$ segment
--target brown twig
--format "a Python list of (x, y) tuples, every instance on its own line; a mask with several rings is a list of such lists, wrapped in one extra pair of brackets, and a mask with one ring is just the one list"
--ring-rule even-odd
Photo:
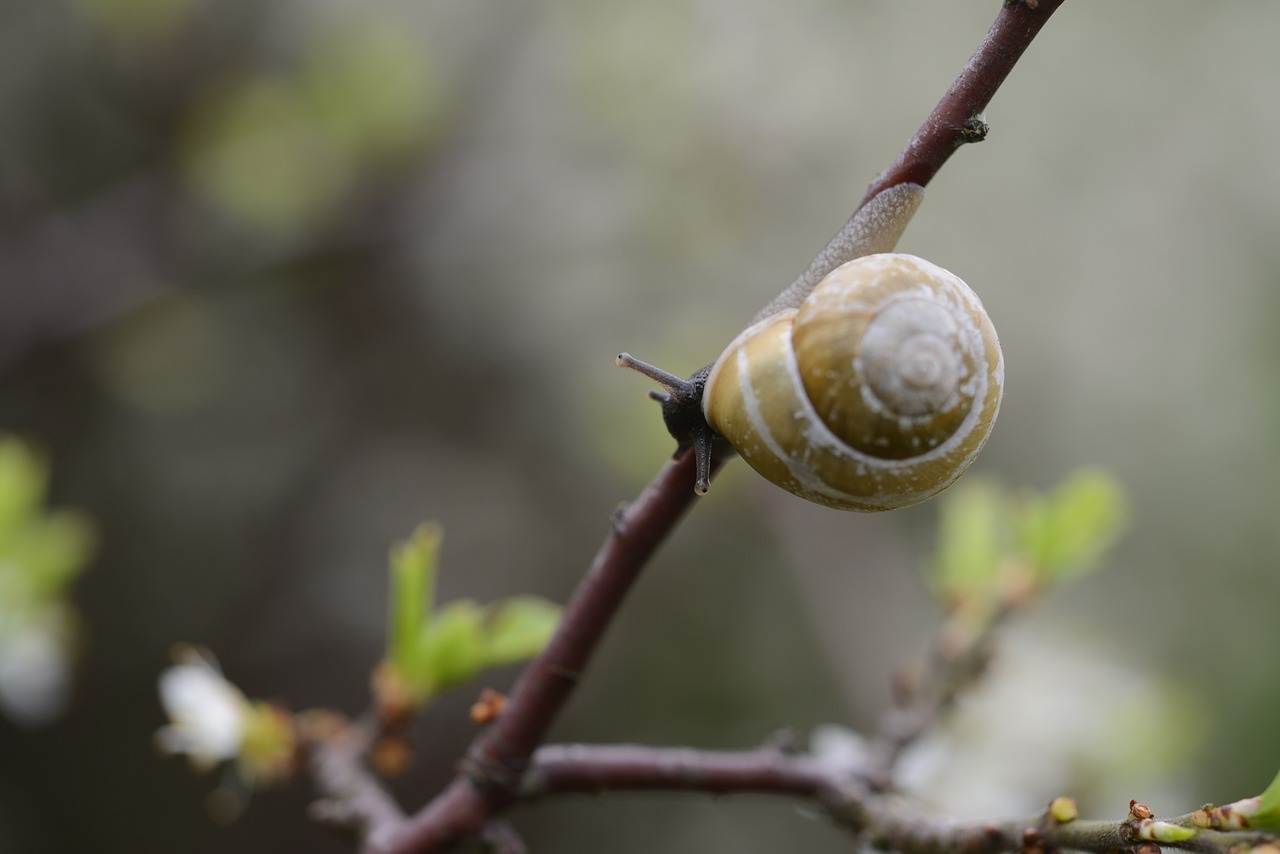
[[(402, 854), (438, 851), (475, 834), (516, 797), (530, 759), (571, 692), (627, 591), (659, 543), (664, 539), (693, 501), (693, 460), (689, 454), (665, 467), (632, 505), (615, 516), (613, 528), (584, 579), (568, 603), (560, 626), (546, 650), (529, 665), (514, 689), (504, 713), (472, 743), (460, 767), (461, 773), (445, 790), (411, 817), (389, 843), (368, 845), (366, 850)], [(1041, 0), (1035, 10), (1023, 2), (1004, 5), (978, 50), (933, 113), (896, 160), (874, 183), (867, 197), (901, 182), (927, 183), (958, 146), (978, 135), (977, 117), (1050, 14), (1063, 0)]]
[(885, 189), (905, 182), (926, 186), (955, 151), (963, 144), (982, 140), (988, 131), (982, 116), (996, 92), (1037, 34), (1064, 0), (1040, 0), (1036, 3), (1006, 1), (995, 21), (962, 72), (892, 164), (882, 172), (870, 186), (861, 205)]
[(307, 741), (312, 779), (323, 797), (311, 805), (310, 812), (313, 819), (359, 836), (375, 847), (384, 844), (399, 831), (405, 820), (405, 813), (365, 765), (365, 759), (379, 735), (380, 727), (372, 716), (355, 723), (328, 723), (310, 726)]
[(565, 607), (559, 627), (545, 650), (528, 666), (513, 689), (502, 715), (472, 743), (461, 764), (462, 773), (436, 798), (410, 819), (388, 846), (369, 846), (369, 850), (400, 854), (438, 850), (475, 833), (514, 798), (529, 759), (574, 688), (611, 619), (650, 556), (695, 499), (693, 455), (687, 454), (668, 464), (632, 504), (614, 514), (611, 531), (583, 579)]
[(695, 790), (723, 795), (739, 793), (770, 794), (804, 798), (824, 806), (833, 819), (856, 834), (870, 847), (907, 854), (936, 854), (941, 851), (959, 851), (968, 854), (998, 854), (1071, 850), (1111, 854), (1119, 851), (1170, 848), (1206, 854), (1221, 854), (1276, 845), (1277, 835), (1267, 831), (1210, 829), (1197, 812), (1160, 821), (1144, 806), (1131, 802), (1128, 816), (1117, 821), (1077, 820), (1073, 803), (1067, 798), (1056, 799), (1043, 813), (1017, 820), (960, 822), (934, 820), (901, 799), (864, 785), (858, 767), (838, 765), (808, 754), (795, 754), (768, 748), (736, 752), (630, 746), (550, 745), (537, 750), (521, 791), (524, 798), (535, 798), (575, 793), (597, 794), (604, 791)]
[(691, 790), (715, 794), (739, 792), (767, 793), (822, 800), (839, 790), (845, 781), (832, 767), (806, 755), (795, 755), (767, 747), (751, 751), (709, 751), (684, 748), (657, 748), (629, 745), (548, 745), (537, 750), (521, 788), (522, 799), (574, 792), (597, 793), (610, 790)]
[(913, 679), (908, 676), (895, 686), (895, 705), (882, 716), (877, 732), (869, 746), (865, 777), (880, 790), (892, 788), (894, 771), (902, 754), (937, 723), (954, 705), (960, 693), (980, 679), (990, 662), (994, 634), (1013, 612), (1012, 605), (996, 604), (975, 626), (967, 611), (953, 611), (933, 641), (921, 675)]

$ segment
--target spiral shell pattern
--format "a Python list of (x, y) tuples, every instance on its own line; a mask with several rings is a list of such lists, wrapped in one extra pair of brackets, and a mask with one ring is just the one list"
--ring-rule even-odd
[(978, 297), (960, 278), (930, 262), (911, 255), (887, 253), (864, 256), (844, 264), (825, 277), (797, 309), (786, 309), (753, 325), (731, 343), (709, 374), (703, 404), (706, 419), (763, 477), (804, 498), (843, 510), (878, 511), (913, 505), (934, 496), (955, 481), (974, 460), (994, 425), (1002, 394), (1004, 365), (996, 333)]

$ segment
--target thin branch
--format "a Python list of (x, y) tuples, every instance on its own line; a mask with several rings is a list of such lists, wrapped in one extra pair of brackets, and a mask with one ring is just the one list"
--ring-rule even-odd
[(926, 186), (955, 151), (963, 144), (982, 140), (988, 131), (982, 115), (998, 89), (1043, 26), (1064, 0), (1040, 0), (1036, 3), (1006, 0), (994, 23), (957, 79), (896, 159), (870, 186), (861, 204), (865, 203), (881, 191), (905, 182)]
[(1153, 854), (1163, 847), (1207, 854), (1221, 854), (1277, 843), (1276, 834), (1261, 831), (1208, 829), (1197, 813), (1157, 821), (1142, 804), (1131, 803), (1129, 815), (1119, 821), (1091, 821), (1076, 819), (1074, 803), (1064, 797), (1056, 800), (1043, 813), (1017, 820), (958, 822), (936, 820), (900, 797), (875, 791), (860, 782), (862, 775), (857, 767), (844, 767), (808, 754), (792, 754), (769, 748), (735, 752), (632, 746), (549, 745), (537, 751), (522, 788), (521, 797), (529, 799), (576, 793), (596, 794), (607, 791), (694, 790), (718, 794), (772, 794), (807, 799), (823, 805), (834, 820), (855, 833), (870, 847), (907, 854), (937, 854), (942, 851), (960, 851), (969, 854), (1074, 850), (1101, 854), (1150, 846)]
[(1066, 850), (1111, 854), (1120, 851), (1159, 854), (1162, 849), (1175, 849), (1203, 854), (1231, 854), (1264, 845), (1275, 846), (1277, 836), (1259, 831), (1220, 831), (1185, 827), (1190, 815), (1164, 821), (1149, 818), (1141, 819), (1132, 814), (1118, 821), (1096, 821), (1055, 817), (1055, 806), (1062, 802), (1074, 807), (1068, 799), (1058, 799), (1043, 814), (1022, 819), (993, 822), (945, 822), (923, 816), (910, 808), (880, 796), (861, 802), (851, 801), (844, 806), (845, 818), (861, 824), (861, 838), (872, 847), (901, 854), (936, 854), (940, 851), (960, 851), (966, 854), (1006, 854), (1013, 851), (1034, 854)]
[(877, 788), (884, 790), (892, 787), (894, 770), (902, 753), (927, 732), (953, 707), (958, 696), (982, 676), (990, 662), (994, 635), (1016, 608), (1010, 603), (992, 603), (990, 609), (984, 609), (977, 619), (971, 611), (963, 609), (953, 611), (936, 636), (929, 651), (923, 674), (918, 677), (903, 676), (895, 685), (895, 705), (882, 716), (877, 733), (870, 745), (866, 776)]
[[(400, 832), (386, 844), (369, 844), (365, 850), (409, 854), (441, 850), (481, 831), (492, 816), (507, 806), (515, 797), (530, 758), (567, 699), (623, 599), (650, 556), (693, 501), (694, 466), (691, 453), (666, 466), (630, 507), (614, 516), (614, 526), (580, 586), (567, 605), (559, 628), (546, 650), (526, 668), (503, 714), (473, 742), (461, 764), (461, 774), (441, 793), (407, 821)], [(932, 115), (890, 168), (880, 175), (868, 196), (901, 182), (927, 183), (959, 144), (974, 139), (973, 117), (979, 114), (1050, 14), (1063, 0), (1040, 0), (1037, 10), (1028, 3), (1005, 5), (976, 53)]]
[(694, 469), (692, 453), (670, 462), (632, 504), (615, 512), (610, 532), (584, 578), (567, 603), (558, 628), (545, 650), (528, 666), (513, 689), (502, 715), (472, 743), (461, 765), (462, 773), (435, 799), (409, 819), (402, 832), (384, 849), (373, 845), (369, 849), (398, 854), (438, 850), (480, 830), (489, 817), (511, 802), (529, 759), (572, 692), (605, 631), (643, 566), (696, 497), (693, 491)]
[(532, 798), (572, 792), (598, 793), (610, 790), (689, 790), (718, 794), (738, 792), (767, 793), (822, 800), (839, 790), (844, 781), (828, 766), (807, 755), (794, 755), (768, 746), (752, 751), (711, 751), (682, 748), (657, 748), (629, 745), (549, 745), (538, 749), (522, 785), (521, 798)]
[(310, 814), (313, 819), (351, 833), (375, 846), (383, 844), (399, 831), (405, 820), (405, 815), (395, 800), (366, 766), (365, 760), (379, 733), (379, 725), (371, 716), (357, 723), (312, 726), (307, 741), (311, 772), (316, 787), (324, 797), (311, 805)]

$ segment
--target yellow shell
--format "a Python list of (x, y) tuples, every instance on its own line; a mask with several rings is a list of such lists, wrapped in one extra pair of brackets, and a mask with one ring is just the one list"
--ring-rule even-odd
[(785, 309), (752, 325), (731, 343), (709, 373), (702, 407), (707, 420), (757, 472), (788, 491), (821, 504), (848, 510), (877, 511), (913, 505), (932, 497), (955, 481), (974, 460), (993, 427), (1001, 398), (1005, 368), (996, 333), (978, 297), (958, 276), (912, 255), (885, 253), (865, 256), (845, 263), (827, 275), (797, 309)]

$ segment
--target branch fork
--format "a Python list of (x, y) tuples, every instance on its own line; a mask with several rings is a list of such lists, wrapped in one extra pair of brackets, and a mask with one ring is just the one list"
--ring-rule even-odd
[[(521, 852), (524, 846), (498, 815), (515, 801), (571, 791), (600, 791), (625, 788), (693, 789), (710, 792), (766, 792), (813, 801), (876, 847), (924, 854), (944, 847), (975, 854), (1062, 847), (1065, 841), (1083, 842), (1060, 832), (1081, 822), (1053, 823), (1043, 816), (1029, 822), (941, 828), (905, 811), (888, 791), (895, 759), (948, 704), (953, 693), (943, 690), (891, 716), (878, 742), (877, 759), (865, 768), (839, 768), (812, 755), (766, 747), (737, 752), (623, 746), (541, 745), (640, 571), (692, 502), (696, 490), (704, 493), (722, 460), (711, 459), (712, 434), (678, 423), (678, 452), (633, 503), (615, 512), (603, 545), (567, 605), (558, 630), (542, 654), (527, 666), (505, 703), (468, 748), (456, 779), (418, 811), (407, 817), (363, 766), (362, 754), (373, 743), (363, 724), (347, 737), (314, 743), (311, 769), (328, 805), (320, 811), (329, 818), (339, 817), (363, 832), (365, 854), (420, 854), (445, 850), (468, 838), (480, 838), (497, 851)], [(862, 203), (898, 184), (926, 185), (960, 145), (986, 137), (983, 113), (1000, 85), (1062, 0), (1015, 0), (1003, 4), (990, 30), (958, 78), (893, 163), (870, 184)], [(667, 390), (653, 395), (666, 409), (679, 400), (685, 412), (699, 395), (698, 374), (685, 381), (622, 354), (618, 363), (644, 372)]]

